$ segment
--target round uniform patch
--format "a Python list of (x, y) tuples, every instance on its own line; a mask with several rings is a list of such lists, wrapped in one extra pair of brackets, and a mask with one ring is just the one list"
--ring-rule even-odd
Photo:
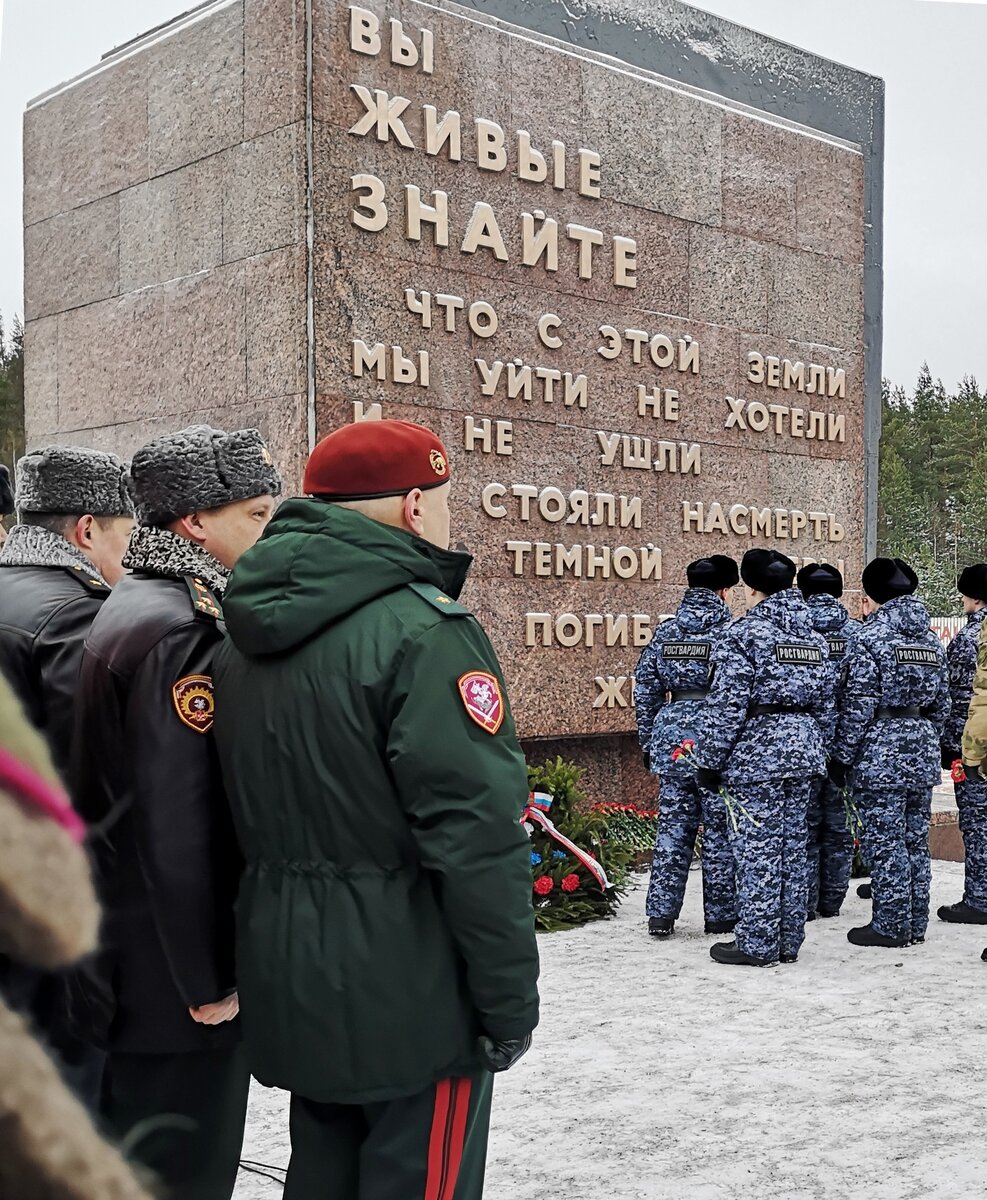
[(213, 682), (210, 676), (195, 675), (185, 677), (174, 684), (172, 691), (174, 704), (179, 718), (185, 725), (199, 733), (206, 733), (212, 728), (215, 708)]
[(458, 688), (465, 707), (471, 719), (488, 733), (495, 734), (502, 725), (505, 714), (505, 705), (498, 680), (493, 674), (483, 671), (473, 671), (465, 674), (458, 679)]

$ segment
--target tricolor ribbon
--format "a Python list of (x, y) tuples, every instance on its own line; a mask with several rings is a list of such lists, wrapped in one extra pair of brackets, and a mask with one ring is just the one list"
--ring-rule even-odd
[(533, 823), (538, 825), (555, 841), (564, 848), (585, 867), (596, 880), (603, 892), (612, 887), (605, 872), (598, 861), (559, 832), (535, 799), (533, 803), (529, 804), (522, 815), (521, 824)]

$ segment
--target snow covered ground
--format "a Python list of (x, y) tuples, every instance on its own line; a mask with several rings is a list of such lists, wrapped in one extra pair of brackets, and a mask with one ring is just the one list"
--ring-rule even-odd
[[(846, 942), (845, 930), (868, 919), (870, 905), (851, 892), (841, 918), (812, 923), (798, 964), (766, 970), (721, 967), (711, 963), (702, 929), (699, 878), (692, 875), (684, 912), (673, 941), (659, 944), (646, 935), (640, 879), (616, 920), (541, 938), (543, 1017), (532, 1052), (497, 1084), (486, 1194), (488, 1200), (845, 1200), (969, 1200), (986, 1194), (987, 965), (979, 960), (987, 929), (945, 925), (934, 918), (935, 907), (961, 898), (962, 864), (934, 863), (931, 933), (925, 946), (903, 950), (855, 949)], [(288, 1158), (286, 1097), (257, 1087), (252, 1100), (244, 1157), (284, 1167)], [(242, 1172), (234, 1200), (278, 1200), (280, 1185)]]

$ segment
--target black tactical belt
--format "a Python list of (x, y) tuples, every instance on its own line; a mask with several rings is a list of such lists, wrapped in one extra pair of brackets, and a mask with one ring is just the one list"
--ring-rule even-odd
[(808, 714), (810, 710), (804, 707), (800, 707), (780, 704), (757, 704), (751, 706), (748, 712), (748, 718), (769, 715), (796, 714)]
[(670, 692), (671, 703), (683, 701), (700, 700), (705, 699), (708, 695), (710, 689), (702, 688), (697, 689), (675, 690)]
[(923, 710), (917, 706), (879, 706), (875, 711), (875, 719), (912, 718), (920, 718), (925, 716)]

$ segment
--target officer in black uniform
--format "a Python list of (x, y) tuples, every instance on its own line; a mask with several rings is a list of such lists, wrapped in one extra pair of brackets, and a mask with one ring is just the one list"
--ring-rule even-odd
[[(63, 775), (67, 772), (84, 639), (98, 611), (123, 573), (121, 561), (134, 521), (125, 465), (115, 456), (82, 448), (50, 447), (24, 456), (18, 464), (16, 501), (21, 520), (11, 528), (0, 555), (0, 667), (34, 725), (45, 735), (54, 763)], [(1, 960), (0, 987), (9, 1003), (29, 1015), (39, 1035), (45, 1039), (69, 1086), (91, 1107), (96, 1103), (102, 1057), (68, 1030), (64, 977)], [(9, 500), (9, 477), (4, 469), (3, 487)]]
[(213, 743), (212, 655), (223, 636), (221, 600), (233, 563), (258, 539), (273, 512), (282, 483), (266, 447), (255, 429), (228, 434), (200, 425), (157, 440), (135, 453), (132, 468), (138, 523), (123, 562), (133, 573), (119, 585), (92, 626), (83, 657), (73, 771), (77, 806), (91, 825), (98, 886), (105, 909), (104, 946), (77, 990), (75, 1014), (79, 1031), (109, 1052), (99, 1108), (109, 1127), (121, 1137), (143, 1129), (132, 1153), (161, 1178), (167, 1200), (229, 1200), (236, 1180), (250, 1078), (240, 1042), (233, 950), (233, 908), (241, 866)]

